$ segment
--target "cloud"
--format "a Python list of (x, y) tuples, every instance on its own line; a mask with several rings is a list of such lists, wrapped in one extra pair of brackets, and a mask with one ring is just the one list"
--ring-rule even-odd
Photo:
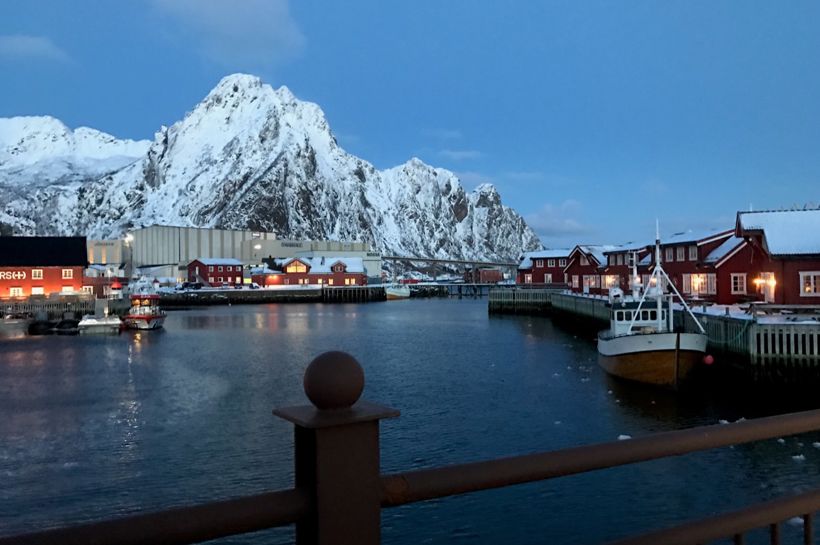
[(583, 224), (576, 218), (581, 212), (582, 204), (570, 198), (557, 206), (549, 203), (544, 205), (539, 211), (524, 216), (525, 221), (539, 236), (548, 237), (586, 234), (592, 231), (590, 227)]
[(476, 150), (455, 150), (445, 149), (438, 152), (439, 156), (455, 161), (459, 161), (472, 159), (476, 159), (481, 158), (483, 154)]
[(177, 20), (199, 43), (203, 54), (212, 61), (232, 69), (253, 69), (272, 66), (298, 56), (305, 46), (305, 38), (289, 11), (288, 0), (153, 0), (154, 6), (162, 13)]
[(0, 37), (0, 61), (5, 60), (17, 61), (21, 60), (26, 61), (34, 61), (38, 60), (65, 63), (71, 60), (68, 54), (54, 44), (49, 38), (41, 36), (19, 35), (4, 35)]
[(493, 183), (492, 177), (478, 172), (470, 171), (459, 171), (454, 173), (459, 179), (462, 184), (467, 188), (473, 188), (483, 183)]

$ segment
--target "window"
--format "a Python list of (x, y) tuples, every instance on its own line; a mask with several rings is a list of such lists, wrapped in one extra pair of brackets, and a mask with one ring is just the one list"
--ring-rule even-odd
[(23, 289), (20, 287), (11, 287), (10, 290), (10, 296), (13, 297), (22, 297), (23, 295)]
[(577, 289), (578, 287), (579, 289), (579, 276), (577, 275), (572, 275), (572, 287)]
[(355, 285), (357, 284), (356, 279), (357, 278), (351, 278), (351, 285)]
[(36, 280), (41, 279), (39, 280), (43, 279), (43, 270), (41, 269), (32, 269), (31, 276), (32, 279)]
[(242, 282), (242, 278), (238, 276), (237, 275), (235, 282), (239, 284), (243, 283)]
[(524, 283), (527, 284), (531, 284), (532, 282), (532, 274), (525, 274), (524, 277)]
[(62, 269), (62, 279), (73, 279), (73, 269)]
[(600, 283), (601, 277), (598, 275), (584, 275), (583, 278), (584, 286), (592, 288), (600, 288)]
[(712, 295), (716, 293), (716, 275), (713, 273), (706, 274), (700, 273), (698, 274), (683, 274), (683, 292), (699, 295)]
[(208, 272), (214, 272), (214, 268), (213, 266), (209, 266), (208, 268)]
[(548, 273), (544, 274), (544, 283), (547, 284), (551, 284), (552, 282), (552, 275), (551, 273)]
[(93, 286), (82, 286), (82, 292), (87, 293), (94, 293), (94, 291)]
[(536, 260), (535, 265), (538, 268), (543, 268), (544, 265), (542, 264), (544, 263), (543, 260), (539, 259), (540, 260)]
[(619, 287), (620, 283), (620, 279), (619, 275), (606, 275), (602, 278), (604, 278), (604, 285), (603, 287), (608, 289), (610, 288)]
[(330, 285), (334, 285), (334, 281), (332, 278), (328, 280), (328, 284)]
[(623, 257), (625, 257), (621, 254), (617, 254), (616, 259), (616, 264), (618, 265), (622, 265), (624, 264)]
[(590, 263), (589, 262), (586, 256), (582, 255), (580, 258), (580, 265), (582, 266), (586, 266)]
[(349, 285), (351, 284), (350, 280), (351, 280), (350, 278), (346, 278), (344, 279), (345, 281), (345, 285)]
[(317, 281), (318, 284), (320, 285), (324, 283), (324, 279), (320, 278)]
[(223, 266), (218, 266), (218, 272), (223, 272)]
[(298, 261), (294, 261), (287, 266), (286, 271), (288, 273), (303, 273), (307, 272), (306, 265)]
[(810, 271), (808, 272), (800, 272), (800, 284), (801, 288), (800, 295), (802, 297), (811, 297), (820, 295), (820, 271)]
[(731, 294), (746, 294), (746, 273), (733, 273), (730, 275), (731, 279)]
[(227, 266), (226, 271), (228, 272), (232, 272), (232, 266)]
[(668, 262), (672, 262), (673, 260), (673, 249), (671, 248), (666, 248), (665, 251), (665, 261)]
[(41, 285), (36, 287), (32, 287), (31, 294), (34, 295), (44, 295), (44, 289)]
[(214, 283), (214, 277), (208, 277), (208, 281), (210, 284)]
[(62, 286), (61, 291), (64, 293), (73, 293), (74, 289), (73, 290), (73, 286)]
[(697, 261), (698, 255), (697, 246), (690, 246), (689, 248), (688, 257), (689, 261)]
[(549, 259), (547, 262), (547, 266), (550, 267), (555, 267), (555, 259)]
[(686, 248), (682, 246), (678, 246), (676, 250), (676, 261), (681, 262), (685, 261), (685, 256)]
[(560, 259), (559, 260), (559, 266), (564, 267), (567, 265), (567, 260), (566, 258), (562, 258)]

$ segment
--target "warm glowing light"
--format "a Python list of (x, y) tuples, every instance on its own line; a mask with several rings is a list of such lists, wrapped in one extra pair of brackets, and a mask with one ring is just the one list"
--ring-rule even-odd
[(262, 248), (261, 244), (256, 244), (252, 247), (256, 250), (260, 250)]

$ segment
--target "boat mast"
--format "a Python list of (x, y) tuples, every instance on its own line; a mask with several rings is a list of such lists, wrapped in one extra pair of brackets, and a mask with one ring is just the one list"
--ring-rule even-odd
[[(656, 275), (656, 287), (658, 291), (656, 300), (657, 322), (657, 331), (661, 332), (664, 331), (664, 321), (662, 318), (662, 301), (663, 297), (661, 289), (661, 280), (660, 275)], [(659, 223), (656, 217), (656, 229), (655, 252), (655, 269), (657, 270), (660, 266), (660, 246)]]

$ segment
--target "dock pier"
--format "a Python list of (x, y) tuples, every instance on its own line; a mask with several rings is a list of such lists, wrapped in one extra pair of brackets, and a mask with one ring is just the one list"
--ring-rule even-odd
[[(782, 316), (760, 316), (757, 310), (744, 316), (709, 313), (706, 306), (697, 306), (692, 309), (707, 332), (709, 352), (733, 356), (732, 360), (755, 377), (773, 379), (784, 382), (797, 382), (807, 379), (820, 380), (820, 314), (810, 315), (791, 314)], [(488, 302), (489, 313), (508, 314), (547, 315), (564, 314), (593, 327), (605, 328), (609, 323), (610, 310), (604, 296), (578, 294), (556, 289), (530, 289), (498, 288), (490, 291)], [(687, 332), (696, 332), (697, 328), (691, 317), (681, 310), (674, 310), (674, 324)]]

